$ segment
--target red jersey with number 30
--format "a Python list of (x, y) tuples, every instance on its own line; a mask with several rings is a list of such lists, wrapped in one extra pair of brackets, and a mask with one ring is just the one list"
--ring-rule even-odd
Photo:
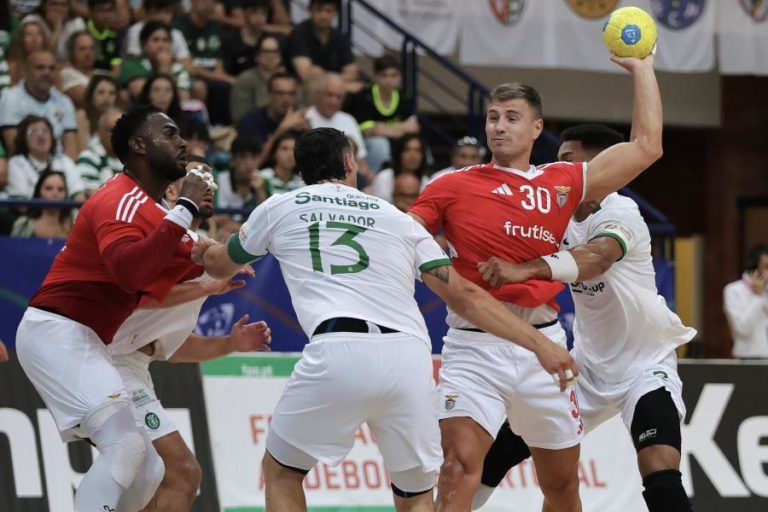
[[(30, 302), (29, 306), (52, 310), (93, 329), (104, 343), (110, 343), (119, 325), (134, 311), (142, 297), (151, 297), (161, 303), (175, 283), (199, 276), (203, 268), (191, 262), (190, 255), (194, 242), (186, 229), (165, 219), (167, 210), (150, 197), (132, 178), (125, 174), (118, 174), (97, 191), (82, 207), (65, 245), (56, 258), (41, 287)], [(110, 265), (108, 248), (114, 244), (141, 240), (154, 237), (146, 250), (117, 265)], [(143, 280), (131, 279), (134, 274), (142, 274)], [(121, 269), (122, 275), (113, 275), (116, 268)], [(149, 281), (133, 289), (139, 281)]]
[(452, 249), (452, 264), (461, 275), (488, 290), (496, 299), (527, 308), (548, 304), (557, 309), (554, 297), (564, 288), (560, 282), (534, 280), (523, 283), (506, 285), (500, 288), (490, 288), (477, 269), (477, 264), (494, 256), (513, 263), (523, 262), (558, 251), (569, 221), (584, 195), (587, 163), (557, 162), (537, 167), (532, 166), (526, 171), (501, 167), (492, 163), (464, 168), (442, 176), (430, 183), (421, 194), (410, 211), (425, 221), (430, 232), (435, 234), (441, 227)]

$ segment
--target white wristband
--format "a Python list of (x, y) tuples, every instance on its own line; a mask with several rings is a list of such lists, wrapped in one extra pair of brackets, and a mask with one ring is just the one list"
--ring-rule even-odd
[(556, 253), (550, 254), (542, 257), (543, 261), (548, 265), (551, 271), (553, 281), (559, 281), (567, 283), (572, 283), (578, 280), (579, 269), (577, 263), (569, 251), (561, 251)]
[(183, 206), (177, 204), (173, 209), (169, 210), (164, 218), (186, 229), (189, 229), (192, 223), (193, 219), (193, 215), (191, 211)]

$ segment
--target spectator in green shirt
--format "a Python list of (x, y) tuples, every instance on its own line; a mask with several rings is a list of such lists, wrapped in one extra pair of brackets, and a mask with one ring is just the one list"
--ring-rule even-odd
[(126, 89), (133, 101), (138, 97), (148, 77), (154, 73), (164, 73), (172, 76), (175, 80), (182, 100), (189, 98), (190, 78), (188, 73), (180, 63), (174, 61), (171, 52), (171, 26), (163, 22), (151, 20), (146, 22), (140, 33), (140, 40), (143, 54), (136, 57), (127, 57), (123, 62), (119, 80), (120, 85)]

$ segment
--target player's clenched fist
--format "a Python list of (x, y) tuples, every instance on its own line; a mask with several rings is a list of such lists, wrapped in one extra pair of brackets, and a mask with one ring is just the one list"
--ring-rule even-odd
[(559, 386), (561, 391), (565, 391), (567, 387), (575, 383), (578, 371), (575, 361), (567, 349), (547, 339), (547, 341), (541, 344), (535, 351), (536, 356), (542, 366), (548, 373), (552, 374)]
[(190, 173), (185, 176), (179, 195), (183, 198), (187, 198), (196, 204), (195, 205), (199, 207), (208, 188), (208, 183), (202, 179), (198, 174)]
[(522, 269), (515, 265), (507, 262), (497, 257), (493, 256), (487, 260), (478, 264), (478, 269), (483, 279), (493, 287), (499, 287), (505, 284), (512, 283), (519, 283), (528, 280)]

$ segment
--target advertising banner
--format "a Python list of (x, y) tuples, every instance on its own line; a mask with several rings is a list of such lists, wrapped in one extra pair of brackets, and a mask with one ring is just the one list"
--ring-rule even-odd
[[(97, 452), (85, 441), (63, 444), (53, 419), (39, 396), (24, 374), (15, 356), (15, 352), (11, 352), (11, 361), (0, 365), (0, 468), (0, 511), (17, 512), (74, 512), (74, 492)], [(211, 512), (219, 509), (205, 411), (202, 393), (201, 378), (198, 366), (190, 364), (155, 364), (151, 368), (156, 391), (183, 438), (196, 456), (202, 468), (203, 478), (200, 491), (192, 512)]]
[[(270, 416), (299, 355), (232, 356), (203, 365), (205, 397), (208, 411), (217, 484), (221, 506), (224, 512), (262, 511), (264, 504), (264, 482), (261, 467)], [(392, 509), (392, 493), (381, 456), (369, 427), (364, 424), (357, 432), (355, 446), (345, 461), (335, 468), (320, 464), (311, 471), (304, 482), (310, 510), (372, 512)], [(641, 512), (645, 510), (640, 494), (641, 484), (635, 469), (634, 449), (620, 419), (613, 419), (605, 424), (584, 442), (579, 470), (582, 498), (586, 510), (621, 510), (627, 512)], [(542, 502), (533, 465), (527, 461), (510, 472), (496, 493), (482, 510), (501, 512), (539, 510)]]

